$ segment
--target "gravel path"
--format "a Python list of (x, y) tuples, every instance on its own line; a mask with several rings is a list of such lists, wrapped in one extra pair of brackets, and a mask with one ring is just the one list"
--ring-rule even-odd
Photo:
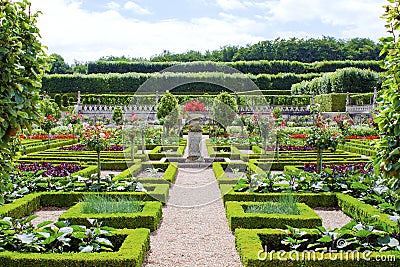
[(43, 207), (40, 209), (35, 211), (32, 215), (34, 215), (39, 216), (31, 221), (32, 225), (36, 226), (41, 223), (47, 221), (57, 222), (58, 221), (58, 217), (62, 215), (68, 209), (67, 207), (63, 208), (53, 207)]
[(322, 219), (322, 226), (327, 229), (341, 228), (343, 226), (350, 222), (352, 219), (340, 210), (338, 209), (337, 209), (316, 208), (314, 210)]
[(211, 169), (193, 169), (185, 168), (179, 170), (177, 179), (170, 191), (170, 197), (167, 204), (163, 209), (163, 219), (159, 229), (151, 234), (151, 249), (143, 266), (153, 267), (160, 266), (242, 266), (237, 252), (234, 245), (234, 237), (228, 226), (227, 220), (225, 216), (225, 210), (221, 199), (221, 195)]

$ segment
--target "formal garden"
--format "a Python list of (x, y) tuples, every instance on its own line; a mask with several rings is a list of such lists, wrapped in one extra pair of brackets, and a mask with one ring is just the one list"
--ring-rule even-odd
[(51, 62), (39, 40), (39, 30), (36, 26), (37, 14), (31, 14), (28, 3), (5, 1), (0, 4), (2, 32), (1, 65), (0, 170), (0, 266), (184, 266), (375, 266), (395, 266), (400, 257), (400, 100), (398, 73), (400, 57), (397, 32), (400, 24), (399, 1), (389, 1), (383, 15), (390, 36), (381, 39), (381, 60), (337, 60), (308, 62), (273, 60), (219, 62), (199, 61), (186, 63), (166, 61), (152, 62), (101, 60), (89, 63), (85, 74), (49, 74)]

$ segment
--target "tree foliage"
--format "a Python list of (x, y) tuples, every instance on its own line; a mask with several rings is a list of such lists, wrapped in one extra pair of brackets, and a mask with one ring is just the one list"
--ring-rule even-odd
[(65, 62), (63, 57), (61, 55), (55, 54), (51, 54), (50, 57), (51, 67), (49, 73), (50, 74), (68, 74), (72, 73), (72, 70), (70, 66)]
[(177, 109), (178, 107), (178, 102), (176, 98), (172, 93), (168, 92), (166, 92), (161, 98), (157, 104), (156, 108), (157, 118), (160, 119), (160, 120), (165, 118), (171, 114), (173, 110)]
[(383, 89), (378, 100), (379, 105), (375, 121), (378, 127), (381, 137), (378, 144), (379, 151), (375, 160), (375, 171), (382, 171), (387, 178), (389, 186), (398, 192), (400, 191), (400, 113), (400, 31), (400, 0), (388, 0), (389, 3), (385, 7), (385, 12), (382, 18), (386, 20), (386, 28), (390, 36), (381, 38), (383, 46), (382, 54), (385, 53), (386, 57), (383, 63), (386, 73), (386, 79), (383, 84)]
[(11, 157), (13, 153), (10, 143), (11, 139), (10, 135), (15, 134), (15, 130), (23, 128), (31, 128), (32, 123), (39, 116), (37, 107), (42, 76), (47, 67), (47, 57), (39, 40), (40, 36), (39, 30), (36, 26), (38, 13), (33, 14), (30, 10), (30, 4), (27, 0), (21, 1), (2, 0), (0, 4), (0, 68), (1, 72), (0, 81), (1, 90), (0, 95), (0, 136), (1, 140), (0, 144), (1, 148), (0, 157), (0, 175), (4, 180), (12, 168)]
[(244, 61), (255, 60), (284, 60), (305, 62), (309, 62), (331, 60), (380, 60), (379, 53), (381, 49), (381, 45), (376, 43), (369, 39), (365, 38), (355, 38), (348, 40), (342, 40), (324, 36), (323, 38), (317, 39), (312, 38), (306, 39), (291, 38), (286, 40), (279, 38), (272, 40), (267, 40), (243, 47), (233, 46), (225, 46), (213, 51), (207, 51), (203, 54), (197, 51), (189, 51), (185, 53), (174, 54), (166, 50), (162, 54), (152, 57), (151, 61), (176, 61), (181, 62), (202, 61), (206, 60), (228, 62), (246, 60)]
[(226, 127), (230, 125), (234, 119), (235, 116), (238, 111), (238, 106), (236, 100), (233, 95), (226, 92), (222, 92), (214, 99), (213, 106), (213, 117), (214, 121), (218, 123), (220, 126), (226, 130)]

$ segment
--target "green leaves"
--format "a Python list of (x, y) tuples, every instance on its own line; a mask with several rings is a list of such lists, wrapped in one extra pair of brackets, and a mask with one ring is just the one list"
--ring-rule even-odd
[[(0, 36), (1, 50), (0, 70), (1, 68), (0, 83), (0, 106), (2, 107), (0, 113), (0, 140), (1, 146), (6, 148), (8, 143), (13, 139), (7, 133), (24, 128), (31, 128), (31, 121), (35, 119), (38, 115), (35, 107), (38, 100), (36, 96), (40, 91), (42, 76), (47, 66), (46, 59), (47, 57), (41, 44), (38, 37), (39, 31), (36, 26), (36, 21), (38, 13), (33, 14), (30, 10), (30, 3), (27, 1), (2, 1), (0, 6), (1, 22), (0, 26), (2, 34)], [(14, 167), (10, 163), (13, 153), (11, 149), (1, 149), (0, 154), (0, 177), (7, 179), (12, 171)]]
[(399, 182), (400, 176), (399, 168), (400, 152), (400, 111), (399, 113), (400, 103), (399, 95), (400, 89), (400, 80), (398, 75), (400, 67), (399, 37), (397, 31), (400, 25), (400, 11), (398, 7), (400, 2), (399, 0), (388, 0), (388, 3), (385, 7), (385, 12), (382, 17), (386, 22), (385, 26), (390, 36), (384, 37), (380, 39), (383, 45), (382, 54), (386, 54), (383, 64), (386, 69), (385, 78), (381, 92), (376, 119), (380, 133), (386, 137), (380, 139), (377, 144), (378, 150), (377, 156), (374, 160), (375, 168), (381, 171), (392, 184), (394, 178)]

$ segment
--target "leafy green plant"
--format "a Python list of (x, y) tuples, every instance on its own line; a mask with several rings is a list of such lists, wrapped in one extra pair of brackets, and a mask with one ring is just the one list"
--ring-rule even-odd
[[(89, 252), (112, 251), (113, 245), (108, 238), (112, 235), (113, 228), (107, 227), (101, 227), (102, 224), (93, 219), (88, 219), (91, 225), (89, 228), (81, 225), (71, 225), (67, 222), (54, 222), (48, 221), (41, 223), (36, 227), (33, 226), (31, 221), (38, 216), (31, 216), (23, 219), (16, 219), (9, 217), (5, 217), (0, 220), (0, 251), (38, 252), (51, 252), (55, 253), (70, 252)], [(79, 244), (78, 247), (74, 247), (74, 244)]]
[(293, 197), (294, 196), (289, 194), (287, 195), (281, 195), (278, 199), (273, 202), (267, 202), (254, 205), (247, 206), (245, 210), (246, 213), (253, 213), (274, 214), (280, 214), (297, 215), (299, 214), (299, 210), (297, 206), (298, 200), (297, 198)]
[[(383, 173), (387, 179), (387, 185), (399, 194), (400, 192), (400, 126), (399, 122), (400, 116), (399, 110), (400, 104), (400, 81), (398, 75), (400, 68), (400, 54), (399, 50), (400, 46), (399, 39), (400, 13), (400, 0), (389, 0), (385, 8), (385, 12), (382, 17), (386, 21), (385, 26), (390, 36), (381, 38), (383, 46), (381, 53), (386, 56), (384, 61), (382, 67), (386, 69), (385, 80), (382, 85), (383, 88), (378, 99), (378, 111), (375, 117), (375, 123), (377, 124), (381, 138), (377, 142), (378, 153), (374, 161), (375, 171)], [(400, 208), (400, 198), (395, 205)]]
[(286, 233), (286, 237), (280, 242), (284, 245), (288, 245), (291, 250), (299, 250), (300, 246), (309, 240), (305, 237), (309, 234), (307, 233), (309, 232), (296, 228), (286, 225), (287, 229), (282, 231)]
[(142, 204), (133, 197), (125, 196), (118, 196), (96, 195), (86, 195), (82, 200), (83, 203), (82, 208), (82, 213), (90, 214), (91, 213), (133, 213), (142, 211)]
[(32, 122), (37, 120), (39, 113), (37, 109), (37, 105), (39, 101), (39, 93), (41, 89), (41, 81), (44, 73), (47, 68), (47, 56), (42, 45), (39, 41), (39, 30), (36, 25), (40, 12), (32, 13), (29, 1), (14, 1), (6, 0), (1, 2), (0, 7), (0, 12), (2, 19), (1, 27), (2, 33), (0, 37), (0, 41), (2, 45), (2, 59), (0, 63), (0, 67), (2, 74), (0, 78), (0, 86), (2, 89), (0, 95), (0, 104), (1, 108), (0, 115), (0, 175), (1, 179), (0, 186), (0, 192), (5, 190), (4, 185), (13, 169), (12, 158), (14, 155), (13, 147), (11, 142), (15, 137), (20, 129), (25, 128), (32, 131)]

